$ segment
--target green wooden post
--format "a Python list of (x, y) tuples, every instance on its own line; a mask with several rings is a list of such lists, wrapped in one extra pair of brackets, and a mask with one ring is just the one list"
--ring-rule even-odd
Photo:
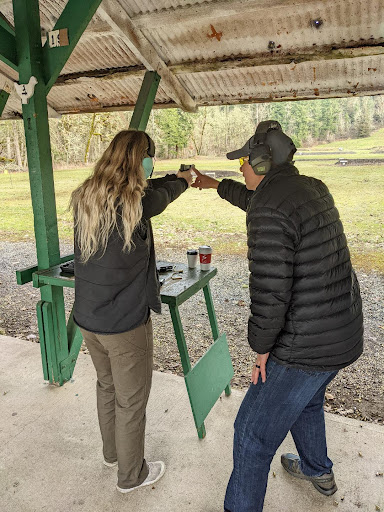
[[(219, 331), (215, 312), (209, 283), (208, 283), (203, 289), (206, 304), (213, 337), (214, 340), (216, 340), (219, 338)], [(225, 389), (226, 396), (229, 396), (231, 393), (231, 388), (229, 384)]]
[[(17, 277), (19, 285), (31, 280), (34, 271), (47, 269), (67, 259), (60, 257), (56, 209), (46, 96), (56, 80), (84, 30), (100, 4), (102, 0), (69, 0), (53, 29), (67, 29), (69, 41), (67, 45), (51, 48), (47, 42), (43, 49), (41, 43), (41, 32), (38, 0), (13, 0), (15, 30), (0, 22), (0, 34), (4, 36), (0, 42), (0, 59), (19, 70), (19, 84), (28, 84), (32, 76), (37, 82), (28, 102), (22, 105), (28, 160), (38, 263), (37, 268), (29, 268), (19, 272)], [(81, 335), (71, 319), (67, 330), (63, 291), (62, 287), (50, 283), (41, 287), (41, 300), (37, 307), (39, 329), (44, 377), (52, 383), (62, 384), (71, 377), (82, 341)]]
[(154, 71), (146, 71), (144, 78), (139, 94), (130, 124), (130, 128), (138, 130), (145, 131), (151, 110), (154, 103), (156, 94), (161, 77)]
[(16, 35), (16, 42), (19, 66), (19, 83), (28, 83), (32, 76), (36, 77), (37, 83), (32, 96), (27, 104), (22, 105), (26, 140), (35, 231), (38, 262), (38, 269), (46, 269), (60, 262), (60, 255), (52, 164), (50, 143), (45, 84), (41, 67), (41, 38), (38, 0), (13, 0)]
[(48, 381), (49, 379), (49, 373), (47, 357), (46, 345), (45, 334), (43, 314), (43, 307), (46, 303), (41, 300), (37, 304), (36, 308), (37, 316), (38, 326), (40, 341), (40, 348), (41, 352), (42, 364), (44, 379)]
[[(13, 0), (16, 44), (19, 73), (19, 83), (28, 84), (32, 76), (37, 79), (34, 91), (27, 104), (22, 105), (26, 141), (35, 233), (38, 264), (39, 269), (46, 269), (60, 262), (60, 255), (54, 185), (46, 97), (46, 87), (43, 75), (40, 20), (38, 0)], [(59, 361), (68, 356), (68, 349), (63, 292), (62, 288), (53, 287), (49, 285), (41, 288), (41, 299), (48, 305), (42, 304), (39, 325), (40, 338), (44, 340), (42, 351), (45, 346), (45, 357), (43, 361), (44, 374), (48, 372), (50, 383), (64, 383), (59, 371)]]

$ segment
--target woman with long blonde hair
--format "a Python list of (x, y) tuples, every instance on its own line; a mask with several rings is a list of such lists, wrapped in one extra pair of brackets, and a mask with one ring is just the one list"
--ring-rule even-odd
[(95, 166), (93, 173), (72, 193), (71, 202), (74, 216), (75, 236), (75, 273), (76, 277), (74, 319), (81, 331), (97, 373), (97, 402), (99, 422), (103, 445), (104, 464), (108, 467), (118, 466), (117, 490), (123, 493), (154, 483), (164, 474), (165, 466), (162, 461), (147, 463), (144, 457), (145, 413), (152, 381), (153, 337), (150, 310), (161, 313), (161, 305), (152, 230), (150, 218), (159, 214), (191, 184), (192, 178), (190, 171), (149, 180), (153, 170), (154, 142), (144, 131), (125, 130), (117, 134)]

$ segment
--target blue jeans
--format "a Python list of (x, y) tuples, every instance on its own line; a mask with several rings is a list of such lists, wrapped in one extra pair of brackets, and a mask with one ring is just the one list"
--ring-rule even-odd
[(301, 468), (304, 474), (310, 476), (318, 476), (331, 471), (332, 463), (327, 454), (323, 405), (326, 386), (336, 376), (337, 371), (327, 372), (307, 371), (281, 365), (269, 359), (266, 366), (267, 379), (263, 385), (260, 375), (257, 385), (251, 384), (249, 389), (240, 407), (235, 423), (234, 445), (233, 450), (234, 467), (227, 488), (224, 507), (228, 512), (262, 512), (271, 460), (290, 430), (301, 460)]

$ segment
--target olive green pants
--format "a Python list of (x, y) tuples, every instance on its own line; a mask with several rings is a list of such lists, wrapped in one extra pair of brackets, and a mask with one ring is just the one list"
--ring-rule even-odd
[(151, 387), (153, 359), (153, 339), (152, 322), (150, 317), (146, 323), (130, 331), (112, 335), (100, 335), (81, 329), (83, 337), (89, 351), (97, 373), (97, 381), (96, 385), (98, 417), (103, 444), (103, 452), (106, 462), (113, 462), (118, 461), (118, 486), (122, 488), (130, 488), (141, 484), (148, 475), (148, 467), (144, 457), (144, 445), (146, 414), (146, 407)]

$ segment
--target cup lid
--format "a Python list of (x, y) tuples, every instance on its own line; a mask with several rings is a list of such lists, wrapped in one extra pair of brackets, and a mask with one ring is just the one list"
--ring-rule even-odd
[(196, 249), (190, 249), (192, 250), (187, 250), (187, 254), (191, 255), (195, 255), (198, 254), (198, 250)]

